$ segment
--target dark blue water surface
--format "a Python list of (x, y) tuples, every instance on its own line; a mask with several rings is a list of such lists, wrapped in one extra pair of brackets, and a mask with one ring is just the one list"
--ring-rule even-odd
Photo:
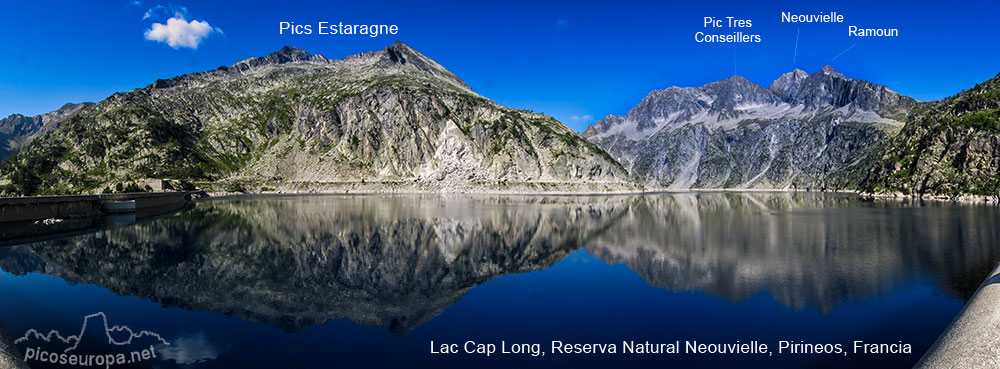
[[(157, 356), (111, 367), (169, 368), (326, 367), (585, 367), (800, 368), (911, 367), (936, 340), (1000, 258), (1000, 210), (987, 206), (864, 200), (850, 195), (765, 193), (702, 193), (635, 196), (300, 196), (218, 199), (161, 217), (68, 238), (0, 248), (0, 321), (20, 351), (128, 355), (151, 346)], [(538, 344), (541, 354), (431, 354), (434, 345), (471, 342), (487, 344)], [(771, 354), (684, 354), (685, 341), (714, 344), (758, 342), (768, 345)], [(794, 354), (776, 352), (780, 341), (841, 345), (847, 354)], [(560, 354), (551, 350), (552, 342), (617, 344), (617, 354)], [(681, 354), (623, 354), (622, 341), (681, 344)], [(853, 342), (910, 344), (910, 354), (854, 354)], [(28, 330), (78, 335), (86, 318), (87, 326), (77, 348), (66, 351), (75, 341), (44, 340)], [(117, 329), (105, 334), (104, 321), (146, 333), (123, 345), (129, 334)], [(32, 368), (71, 367), (31, 360)]]

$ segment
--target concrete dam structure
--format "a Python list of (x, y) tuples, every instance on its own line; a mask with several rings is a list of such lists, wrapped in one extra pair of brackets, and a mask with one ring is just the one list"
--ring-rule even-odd
[(191, 203), (194, 197), (199, 197), (198, 192), (157, 192), (153, 193), (134, 193), (68, 196), (52, 196), (9, 198), (0, 198), (0, 247), (45, 240), (56, 237), (69, 236), (108, 225), (132, 223), (139, 219), (147, 218), (177, 210)]

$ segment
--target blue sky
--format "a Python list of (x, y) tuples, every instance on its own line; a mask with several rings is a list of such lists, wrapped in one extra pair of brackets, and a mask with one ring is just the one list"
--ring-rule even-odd
[[(491, 3), (475, 1), (404, 2), (186, 1), (51, 1), (5, 2), (0, 8), (5, 16), (0, 25), (0, 117), (13, 113), (36, 114), (52, 110), (67, 102), (98, 101), (113, 93), (141, 87), (159, 79), (228, 65), (247, 57), (265, 55), (287, 44), (334, 58), (382, 48), (400, 39), (453, 71), (479, 93), (502, 104), (547, 113), (579, 131), (607, 114), (624, 114), (651, 90), (675, 86), (697, 86), (738, 74), (765, 86), (784, 72), (797, 68), (813, 73), (828, 63), (851, 78), (869, 80), (920, 100), (934, 100), (951, 95), (1000, 73), (1000, 50), (993, 25), (1000, 6), (984, 1), (866, 1), (856, 2), (770, 1), (508, 1)], [(367, 24), (380, 23), (399, 25), (399, 35), (374, 38), (363, 36), (278, 35), (281, 20), (311, 25), (321, 21)], [(748, 18), (754, 26), (742, 32), (762, 35), (760, 44), (700, 44), (693, 41), (706, 16)], [(800, 14), (836, 11), (846, 16), (843, 24), (780, 24), (781, 10)], [(900, 37), (884, 39), (847, 37), (847, 25), (899, 28)], [(179, 14), (196, 39), (172, 38), (165, 28), (150, 35), (156, 24), (166, 25)], [(723, 29), (708, 32), (731, 33), (737, 30)]]

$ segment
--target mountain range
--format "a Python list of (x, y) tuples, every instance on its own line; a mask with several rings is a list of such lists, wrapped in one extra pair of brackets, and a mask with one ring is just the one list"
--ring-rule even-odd
[(801, 188), (849, 187), (856, 183), (849, 171), (877, 144), (899, 131), (908, 112), (919, 104), (915, 100), (898, 94), (883, 86), (849, 78), (827, 66), (812, 75), (797, 69), (782, 75), (766, 88), (735, 75), (727, 79), (698, 87), (673, 87), (652, 92), (624, 116), (609, 116), (589, 126), (583, 134), (618, 160), (648, 187), (678, 189), (701, 188)]
[(457, 76), (404, 43), (397, 42), (387, 48), (335, 60), (287, 46), (264, 57), (250, 58), (213, 70), (158, 80), (148, 86), (115, 94), (96, 104), (68, 104), (57, 111), (33, 117), (14, 115), (0, 121), (0, 157), (17, 152), (0, 164), (0, 196), (105, 192), (145, 178), (188, 179), (211, 192), (396, 191), (485, 192), (552, 191), (589, 192), (703, 188), (831, 190), (847, 189), (913, 194), (994, 195), (1000, 192), (998, 142), (1000, 83), (995, 78), (952, 97), (937, 102), (919, 102), (880, 85), (846, 76), (827, 66), (812, 74), (797, 69), (779, 76), (766, 88), (737, 75), (699, 87), (672, 87), (651, 92), (623, 116), (608, 115), (579, 134), (547, 115), (502, 106), (476, 93)]

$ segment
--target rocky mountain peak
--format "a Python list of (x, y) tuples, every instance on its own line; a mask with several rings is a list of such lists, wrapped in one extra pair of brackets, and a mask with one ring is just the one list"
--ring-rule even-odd
[(723, 80), (724, 81), (740, 82), (744, 81), (748, 81), (747, 79), (737, 74), (733, 74), (733, 75)]
[(0, 121), (0, 130), (2, 130), (4, 126), (1, 125), (5, 124), (10, 124), (9, 122), (13, 121), (15, 119), (27, 118), (22, 114), (17, 113), (13, 113), (6, 117), (1, 120)]
[(703, 89), (711, 91), (717, 91), (725, 89), (742, 92), (757, 92), (764, 89), (755, 83), (754, 83), (739, 75), (734, 75), (721, 81), (713, 82), (703, 86)]
[(727, 78), (716, 82), (710, 83), (702, 87), (703, 90), (721, 92), (723, 90), (728, 90), (740, 93), (755, 93), (760, 91), (758, 90), (764, 90), (760, 86), (739, 75), (735, 74)]
[(797, 68), (792, 71), (782, 74), (779, 78), (775, 79), (767, 89), (776, 95), (784, 101), (788, 101), (791, 94), (798, 90), (799, 87), (804, 80), (809, 77), (809, 73)]
[(314, 55), (300, 49), (286, 45), (279, 50), (262, 57), (256, 57), (245, 59), (232, 65), (232, 69), (242, 71), (268, 65), (276, 65), (300, 62), (329, 62), (326, 58), (318, 54)]
[(91, 102), (84, 102), (82, 103), (67, 103), (62, 106), (57, 110), (42, 114), (43, 119), (49, 120), (60, 119), (67, 117), (69, 115), (73, 115), (81, 110), (95, 104)]
[(809, 74), (803, 70), (797, 68), (792, 71), (785, 74), (798, 79), (802, 79), (808, 77)]
[(777, 98), (761, 86), (738, 75), (734, 75), (726, 79), (705, 85), (702, 89), (709, 95), (714, 97), (711, 107), (712, 112), (720, 115), (720, 119), (731, 118), (739, 115), (737, 111), (744, 107), (775, 104), (779, 102)]
[(791, 105), (803, 105), (809, 109), (820, 109), (826, 107), (840, 108), (851, 104), (856, 108), (863, 110), (876, 112), (888, 107), (895, 113), (889, 115), (896, 116), (908, 110), (916, 101), (900, 95), (883, 86), (870, 83), (865, 81), (852, 79), (835, 70), (832, 66), (826, 65), (819, 71), (810, 75), (798, 69), (784, 74), (777, 79), (768, 87), (769, 91), (785, 102)]
[(399, 65), (404, 66), (408, 65), (425, 71), (443, 69), (443, 67), (429, 58), (418, 52), (408, 45), (400, 41), (396, 41), (390, 46), (379, 52), (376, 52), (383, 66)]
[(458, 77), (436, 62), (401, 41), (396, 41), (391, 45), (382, 50), (368, 52), (347, 56), (344, 61), (370, 63), (374, 61), (376, 67), (384, 69), (399, 69), (405, 71), (417, 70), (438, 79), (442, 79), (455, 86), (471, 92), (471, 88)]
[(313, 55), (303, 50), (286, 45), (278, 51), (265, 56), (265, 59), (269, 60), (273, 60), (275, 64), (299, 61), (308, 61), (312, 59)]
[(437, 77), (445, 79), (455, 84), (460, 87), (471, 90), (461, 79), (433, 60), (425, 56), (408, 45), (400, 41), (395, 41), (392, 45), (381, 51), (376, 53), (379, 58), (379, 65), (382, 67), (392, 67), (396, 66), (413, 68)]
[(840, 78), (848, 78), (842, 74), (834, 69), (833, 67), (829, 65), (825, 65), (820, 71), (823, 75), (827, 75)]
[(418, 52), (408, 45), (401, 41), (395, 41), (394, 43), (385, 49), (386, 53), (390, 56), (393, 61), (402, 64), (406, 64), (408, 58), (416, 59), (420, 59), (420, 61), (430, 60)]

